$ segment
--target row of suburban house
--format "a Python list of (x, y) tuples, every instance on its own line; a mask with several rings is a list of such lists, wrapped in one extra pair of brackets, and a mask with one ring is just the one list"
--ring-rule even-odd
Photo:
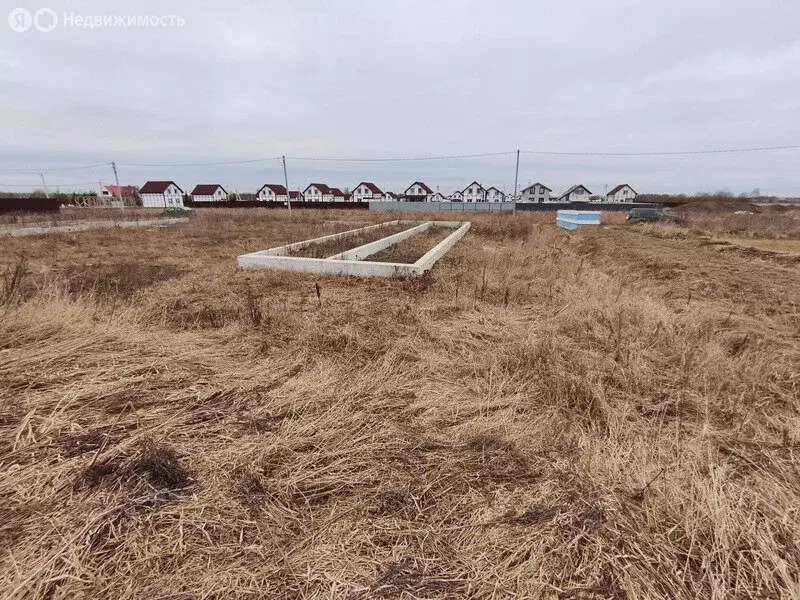
[[(464, 202), (473, 203), (513, 201), (515, 199), (494, 187), (486, 187), (475, 181), (462, 190), (458, 190), (448, 195), (433, 190), (423, 182), (415, 181), (402, 194), (382, 190), (372, 182), (360, 182), (351, 193), (322, 183), (311, 183), (302, 191), (290, 191), (289, 196), (292, 201), (319, 202), (354, 202), (387, 201), (423, 202)], [(535, 183), (524, 189), (516, 200), (520, 202), (544, 203), (549, 202), (633, 202), (637, 195), (631, 186), (623, 183), (602, 196), (595, 196), (584, 184), (572, 186), (560, 195), (553, 194), (551, 189), (540, 183)], [(157, 207), (183, 206), (185, 192), (172, 181), (148, 181), (137, 191), (144, 207)], [(199, 184), (191, 191), (192, 202), (211, 202), (228, 200), (229, 194), (221, 184)], [(265, 184), (255, 194), (256, 200), (268, 202), (287, 202), (287, 191), (285, 186), (278, 184)], [(106, 186), (100, 195), (117, 196), (116, 186)]]

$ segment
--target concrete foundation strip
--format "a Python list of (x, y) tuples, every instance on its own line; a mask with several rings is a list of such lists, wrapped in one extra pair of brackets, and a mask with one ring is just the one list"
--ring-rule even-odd
[[(414, 223), (406, 221), (392, 221), (386, 223), (305, 241), (239, 256), (236, 262), (241, 269), (285, 270), (309, 273), (371, 277), (420, 276), (429, 270), (464, 236), (471, 226), (471, 222), (443, 221), (428, 221), (401, 232), (323, 259), (287, 256), (289, 252), (316, 244), (332, 241), (355, 234), (397, 224)], [(360, 260), (427, 230), (433, 226), (438, 226), (451, 228), (456, 230), (413, 264), (389, 263)]]
[(166, 219), (157, 219), (122, 221), (79, 221), (63, 225), (27, 227), (16, 227), (0, 228), (0, 236), (20, 237), (58, 233), (72, 233), (105, 228), (166, 227), (188, 222), (189, 218), (170, 218)]

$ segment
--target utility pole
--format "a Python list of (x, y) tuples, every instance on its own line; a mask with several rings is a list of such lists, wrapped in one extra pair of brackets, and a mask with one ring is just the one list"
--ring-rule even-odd
[(47, 186), (44, 175), (45, 174), (41, 173), (40, 174), (44, 188), (45, 195), (48, 200), (49, 198), (49, 194)]
[(285, 155), (282, 156), (282, 161), (284, 173), (285, 185), (287, 197), (287, 206), (290, 215), (291, 213), (291, 202), (290, 191), (289, 187), (288, 180)]
[(115, 178), (116, 185), (117, 189), (117, 194), (119, 199), (121, 203), (122, 211), (125, 207), (124, 204), (124, 200), (121, 193), (121, 189), (119, 181), (117, 169), (116, 165), (114, 161), (112, 161), (111, 164)]
[(519, 169), (520, 151), (521, 150), (517, 149), (516, 154), (516, 166), (515, 175), (514, 194), (515, 200), (518, 192), (518, 179)]

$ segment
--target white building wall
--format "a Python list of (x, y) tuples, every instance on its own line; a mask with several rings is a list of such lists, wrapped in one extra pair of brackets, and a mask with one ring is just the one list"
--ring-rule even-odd
[(357, 202), (384, 201), (386, 198), (386, 194), (376, 194), (366, 186), (360, 185), (352, 191), (352, 200)]
[(474, 184), (466, 188), (463, 192), (463, 202), (485, 202), (485, 190), (480, 185)]
[(546, 186), (540, 185), (533, 185), (535, 186), (530, 186), (524, 190), (521, 196), (521, 202), (543, 203), (551, 201), (551, 191)]
[(495, 188), (490, 188), (485, 192), (486, 202), (505, 202), (505, 194)]
[(303, 192), (304, 200), (311, 202), (330, 202), (334, 201), (334, 196), (331, 194), (323, 193), (320, 189), (315, 186), (310, 186)]
[(183, 196), (181, 191), (172, 183), (163, 194), (141, 194), (142, 202), (143, 207), (159, 208), (176, 207), (183, 207)]
[(586, 192), (584, 189), (579, 188), (579, 189), (573, 191), (569, 196), (568, 201), (573, 202), (589, 202), (591, 194)]
[(636, 199), (637, 193), (629, 186), (624, 186), (622, 189), (618, 190), (615, 194), (607, 196), (607, 200), (611, 202), (632, 202)]

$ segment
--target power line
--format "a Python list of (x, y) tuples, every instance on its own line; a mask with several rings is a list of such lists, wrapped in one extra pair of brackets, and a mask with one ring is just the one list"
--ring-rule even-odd
[[(682, 151), (657, 151), (611, 152), (529, 150), (520, 150), (522, 154), (533, 155), (600, 157), (672, 156), (683, 156), (758, 152), (800, 149), (800, 144), (784, 145), (720, 149), (709, 149)], [(435, 161), (515, 155), (517, 150), (500, 152), (491, 152), (455, 155), (384, 157), (369, 158), (359, 157), (287, 156), (288, 160), (327, 162), (343, 162), (366, 163)], [(280, 155), (271, 157), (228, 161), (215, 161), (192, 163), (117, 163), (119, 167), (140, 168), (172, 168), (226, 166), (250, 164), (282, 160)], [(17, 174), (37, 174), (89, 169), (111, 166), (111, 161), (93, 164), (32, 169), (0, 169), (0, 173)]]
[(56, 167), (40, 169), (21, 170), (7, 169), (0, 169), (0, 172), (12, 174), (35, 174), (48, 173), (62, 171), (79, 170), (110, 166), (110, 161), (105, 163), (100, 163), (89, 165), (83, 165), (67, 167)]
[(644, 156), (679, 156), (734, 153), (742, 153), (783, 150), (800, 149), (800, 145), (787, 145), (783, 146), (752, 147), (744, 148), (722, 149), (710, 149), (690, 151), (663, 151), (641, 152), (571, 152), (549, 151), (537, 151), (523, 150), (522, 154), (543, 155), (568, 156)]
[(440, 156), (412, 157), (394, 157), (372, 158), (347, 158), (325, 157), (307, 157), (287, 156), (286, 159), (309, 161), (344, 162), (393, 162), (445, 160), (483, 157), (512, 155), (516, 154), (516, 150), (512, 151), (487, 153)]
[(154, 168), (167, 167), (171, 168), (190, 167), (219, 166), (243, 164), (249, 164), (261, 162), (265, 162), (277, 160), (281, 160), (280, 156), (263, 158), (244, 160), (217, 162), (193, 163), (169, 164), (153, 164), (131, 163), (122, 163), (118, 162), (117, 165), (121, 167), (144, 168)]
[[(94, 182), (72, 183), (63, 183), (54, 185), (56, 188), (67, 187), (93, 186), (97, 186), (98, 181), (92, 181)], [(37, 187), (37, 184), (16, 184), (0, 183), (0, 187)]]

